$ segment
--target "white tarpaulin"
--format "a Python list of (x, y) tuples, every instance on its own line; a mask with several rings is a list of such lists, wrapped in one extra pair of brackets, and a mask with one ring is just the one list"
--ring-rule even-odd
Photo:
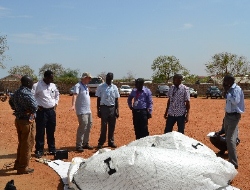
[(237, 172), (232, 164), (219, 157), (217, 157), (213, 151), (200, 142), (177, 132), (173, 132), (162, 135), (150, 136), (133, 142), (127, 145), (111, 151), (100, 151), (96, 154), (82, 162), (77, 171), (69, 171), (68, 175), (73, 173), (73, 181), (72, 188), (84, 190), (96, 190), (100, 189), (104, 190), (119, 189), (124, 190), (128, 189), (133, 190), (148, 189), (167, 190), (165, 189), (198, 190), (226, 189), (229, 183), (235, 176)]

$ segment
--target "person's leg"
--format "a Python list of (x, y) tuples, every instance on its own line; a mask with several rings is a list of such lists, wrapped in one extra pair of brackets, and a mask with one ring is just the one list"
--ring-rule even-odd
[(20, 150), (21, 136), (21, 132), (19, 124), (18, 126), (18, 121), (19, 120), (15, 119), (15, 124), (17, 132), (18, 137), (18, 141), (17, 154), (14, 166), (14, 169), (17, 170), (20, 164), (19, 165), (20, 155)]
[(135, 135), (136, 139), (139, 139), (140, 137), (139, 131), (139, 127), (140, 123), (139, 124), (140, 119), (137, 111), (135, 110), (134, 109), (132, 113), (133, 115), (133, 122)]
[(181, 116), (176, 117), (177, 121), (178, 131), (179, 132), (183, 134), (184, 134), (185, 124), (185, 115)]
[(38, 157), (42, 156), (44, 151), (44, 141), (45, 129), (47, 121), (47, 118), (44, 111), (42, 110), (38, 110), (36, 114), (36, 119), (35, 117), (36, 124), (36, 128), (35, 143), (36, 141), (35, 148), (35, 153), (36, 153)]
[(168, 118), (166, 120), (166, 126), (164, 132), (165, 133), (172, 132), (174, 124), (176, 123), (176, 118), (173, 116), (168, 115)]
[(149, 135), (148, 127), (148, 123), (147, 112), (146, 110), (142, 110), (141, 112), (140, 110), (139, 117), (139, 129), (138, 134), (139, 132), (139, 138), (137, 139), (142, 138), (143, 138)]
[(89, 146), (89, 140), (90, 132), (92, 125), (92, 114), (90, 113), (88, 114), (86, 114), (87, 123), (84, 134), (83, 143), (83, 147), (87, 147), (88, 146), (89, 148), (93, 148)]
[(87, 114), (80, 114), (82, 115), (77, 115), (78, 119), (78, 123), (79, 123), (76, 136), (76, 148), (78, 148), (78, 149), (82, 147), (83, 143), (85, 129), (87, 126), (88, 119), (86, 115)]
[(224, 126), (226, 137), (227, 148), (228, 150), (229, 162), (230, 162), (236, 167), (234, 168), (238, 168), (238, 161), (236, 147), (236, 140), (238, 136), (238, 124), (241, 117), (241, 115), (239, 114), (235, 115), (226, 115), (224, 121)]
[(19, 155), (20, 153), (19, 160), (19, 164), (17, 170), (17, 171), (19, 174), (26, 173), (28, 169), (29, 165), (29, 162), (31, 155), (32, 144), (30, 143), (33, 138), (34, 132), (34, 128), (33, 123), (32, 123), (27, 120), (17, 120), (17, 128), (19, 128), (20, 140), (20, 148)]
[(46, 127), (47, 142), (49, 151), (52, 154), (54, 154), (56, 150), (55, 145), (55, 139), (54, 135), (56, 127), (56, 113), (54, 109), (50, 109), (52, 110), (47, 110), (46, 113), (48, 116), (48, 121)]
[(110, 107), (109, 110), (108, 125), (108, 145), (110, 146), (114, 145), (114, 134), (116, 122), (115, 109), (115, 107)]
[(105, 143), (106, 139), (107, 127), (108, 118), (109, 114), (109, 110), (108, 107), (104, 106), (101, 106), (101, 127), (100, 136), (98, 141), (98, 145), (102, 145), (101, 146)]

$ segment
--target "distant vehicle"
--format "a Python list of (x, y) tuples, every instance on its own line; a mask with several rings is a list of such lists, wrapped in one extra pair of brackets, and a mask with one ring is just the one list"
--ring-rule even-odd
[(206, 98), (211, 97), (211, 98), (215, 97), (217, 100), (218, 96), (219, 98), (223, 98), (222, 92), (220, 90), (217, 86), (211, 86), (207, 89), (206, 94)]
[(167, 85), (158, 85), (157, 89), (156, 90), (156, 97), (167, 96), (168, 96), (169, 86)]
[(197, 90), (193, 89), (194, 88), (189, 88), (190, 96), (191, 97), (197, 98), (198, 97), (198, 93)]
[(74, 92), (74, 87), (75, 86), (71, 87), (69, 91), (69, 95), (72, 96)]
[(95, 96), (96, 90), (99, 85), (103, 83), (103, 79), (100, 77), (95, 77), (91, 78), (91, 79), (89, 83), (88, 82), (89, 92), (90, 96)]
[(132, 89), (129, 85), (121, 85), (121, 86), (119, 90), (120, 96), (124, 96), (122, 95), (127, 96), (131, 93)]

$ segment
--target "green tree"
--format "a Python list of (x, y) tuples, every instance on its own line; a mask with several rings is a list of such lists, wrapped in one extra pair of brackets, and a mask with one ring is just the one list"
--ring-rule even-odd
[(229, 73), (235, 76), (242, 77), (243, 77), (249, 73), (249, 63), (245, 57), (243, 56), (238, 56), (238, 55), (225, 52), (226, 53), (222, 53), (216, 54), (213, 56), (212, 55), (212, 60), (206, 64), (205, 63), (206, 68), (206, 72), (210, 75), (212, 75), (222, 78), (227, 74), (229, 74)]
[(61, 81), (59, 82), (72, 83), (77, 83), (79, 80), (79, 71), (78, 69), (74, 70), (73, 70), (69, 68), (65, 70), (64, 70), (62, 74), (60, 76), (56, 77), (56, 82), (57, 82)]
[(6, 36), (0, 36), (0, 68), (5, 68), (5, 67), (3, 63), (3, 62), (7, 57), (8, 56), (4, 55), (5, 51), (9, 49), (9, 47), (7, 45), (7, 40)]
[(49, 63), (51, 64), (46, 64), (42, 67), (39, 70), (39, 76), (43, 77), (44, 73), (46, 70), (50, 70), (54, 73), (54, 77), (56, 78), (59, 77), (64, 74), (65, 70), (63, 66), (61, 64), (55, 63)]
[(189, 73), (189, 72), (185, 67), (181, 65), (178, 59), (174, 56), (159, 56), (154, 60), (152, 66), (151, 64), (151, 68), (154, 72), (152, 77), (153, 81), (158, 83), (161, 82), (168, 82), (170, 78), (174, 76), (174, 74), (178, 73), (183, 75), (184, 76), (188, 75)]
[(31, 77), (35, 80), (37, 79), (37, 77), (34, 73), (34, 70), (29, 67), (31, 66), (27, 65), (23, 65), (21, 66), (15, 66), (11, 67), (9, 71), (8, 72), (9, 74), (14, 75), (20, 75), (22, 76), (27, 75)]

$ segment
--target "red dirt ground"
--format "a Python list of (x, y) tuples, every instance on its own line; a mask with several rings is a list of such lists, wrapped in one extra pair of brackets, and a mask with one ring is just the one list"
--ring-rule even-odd
[[(17, 142), (17, 136), (14, 124), (14, 117), (11, 109), (7, 101), (5, 102), (0, 102), (0, 170), (0, 189), (4, 189), (5, 185), (9, 180), (14, 179), (17, 190), (46, 190), (63, 189), (63, 184), (56, 172), (46, 165), (35, 161), (34, 154), (31, 160), (30, 167), (35, 169), (34, 174), (19, 175), (12, 169), (16, 154)], [(212, 131), (216, 131), (220, 129), (224, 113), (224, 108), (225, 100), (219, 99), (191, 98), (191, 105), (190, 120), (186, 127), (185, 134), (200, 141), (205, 144), (216, 152), (218, 151), (210, 142), (206, 135)], [(77, 119), (74, 111), (69, 111), (71, 104), (71, 97), (67, 95), (61, 95), (57, 112), (56, 145), (57, 149), (69, 149), (69, 159), (64, 161), (71, 161), (72, 157), (80, 156), (86, 158), (90, 157), (96, 150), (86, 150), (82, 153), (75, 152), (75, 140), (77, 125)], [(239, 135), (241, 142), (237, 149), (238, 150), (239, 164), (238, 174), (233, 181), (232, 185), (244, 190), (250, 189), (250, 166), (249, 161), (250, 153), (249, 149), (250, 143), (249, 139), (250, 123), (249, 115), (250, 99), (245, 99), (246, 111), (242, 116), (239, 126), (240, 131)], [(132, 122), (132, 117), (131, 112), (128, 108), (126, 102), (127, 98), (123, 97), (119, 99), (120, 105), (120, 116), (117, 122), (115, 133), (115, 142), (119, 147), (135, 140)], [(163, 134), (165, 123), (163, 116), (166, 106), (167, 98), (154, 98), (154, 108), (152, 117), (149, 121), (149, 127), (150, 135)], [(96, 97), (91, 98), (93, 117), (93, 125), (90, 138), (90, 145), (97, 146), (100, 128), (100, 120), (96, 115)], [(48, 155), (44, 158), (53, 159), (53, 156)], [(4, 165), (13, 164), (6, 169)], [(228, 159), (226, 154), (225, 159)]]

